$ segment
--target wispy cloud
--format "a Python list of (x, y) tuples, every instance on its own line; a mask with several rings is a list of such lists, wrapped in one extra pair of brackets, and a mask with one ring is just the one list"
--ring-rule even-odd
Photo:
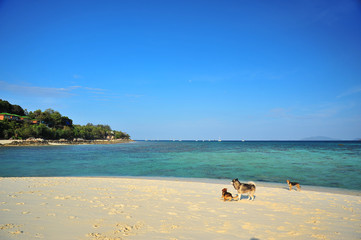
[(356, 94), (361, 93), (361, 86), (356, 86), (343, 92), (339, 95), (338, 94), (337, 98), (340, 98)]
[(280, 108), (274, 108), (269, 111), (269, 116), (271, 117), (280, 118), (284, 118), (292, 116), (291, 111), (290, 109)]
[(124, 97), (126, 98), (128, 102), (132, 103), (136, 103), (141, 102), (143, 97), (144, 97), (144, 95), (138, 94), (125, 94)]
[(74, 74), (73, 77), (75, 79), (79, 79), (83, 78), (83, 76), (78, 74)]
[(333, 117), (339, 114), (344, 110), (352, 108), (352, 106), (343, 105), (335, 104), (323, 104), (325, 105), (311, 106), (307, 107), (307, 106), (295, 108), (274, 108), (270, 110), (269, 111), (267, 115), (268, 117), (275, 118), (292, 119), (296, 120), (297, 119), (301, 120), (314, 119), (324, 119), (328, 118)]
[(97, 94), (104, 94), (108, 90), (97, 88), (93, 88), (82, 86), (72, 86), (60, 88), (56, 88), (39, 86), (33, 86), (25, 84), (17, 84), (9, 83), (5, 81), (0, 81), (0, 92), (2, 91), (10, 93), (14, 95), (22, 95), (38, 97), (44, 97), (57, 98), (74, 96), (79, 94), (82, 89), (88, 93)]
[(67, 97), (72, 95), (71, 90), (73, 89), (69, 88), (57, 88), (43, 87), (24, 85), (14, 84), (3, 81), (0, 81), (0, 87), (1, 91), (10, 92), (8, 93), (14, 94), (27, 95), (41, 97)]
[(328, 8), (324, 9), (320, 9), (318, 13), (315, 15), (314, 22), (321, 22), (330, 25), (334, 25), (332, 24), (336, 23), (345, 16), (346, 16), (353, 12), (358, 11), (360, 6), (359, 1), (347, 0), (345, 1), (335, 1), (334, 4), (330, 4)]
[(125, 96), (129, 98), (140, 98), (144, 96), (145, 95), (135, 94), (126, 94)]

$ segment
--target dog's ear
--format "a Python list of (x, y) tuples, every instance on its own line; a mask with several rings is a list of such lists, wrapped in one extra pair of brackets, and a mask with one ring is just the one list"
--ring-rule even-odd
[(234, 179), (237, 181), (238, 181), (238, 178)]

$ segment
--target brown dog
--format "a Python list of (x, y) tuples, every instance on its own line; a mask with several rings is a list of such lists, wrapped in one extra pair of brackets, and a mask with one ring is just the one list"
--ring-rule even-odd
[(227, 192), (227, 188), (223, 188), (222, 191), (222, 197), (224, 201), (232, 201), (233, 199), (237, 199), (237, 197), (233, 197), (231, 193)]
[(299, 191), (301, 191), (301, 188), (299, 183), (295, 182), (291, 182), (288, 180), (287, 179), (287, 183), (289, 186), (289, 190), (291, 191), (292, 190), (292, 186), (296, 186)]

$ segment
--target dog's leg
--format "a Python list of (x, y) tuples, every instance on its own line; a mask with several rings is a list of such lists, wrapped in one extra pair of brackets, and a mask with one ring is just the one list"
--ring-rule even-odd
[(241, 200), (242, 196), (242, 194), (239, 194), (238, 196), (238, 200)]

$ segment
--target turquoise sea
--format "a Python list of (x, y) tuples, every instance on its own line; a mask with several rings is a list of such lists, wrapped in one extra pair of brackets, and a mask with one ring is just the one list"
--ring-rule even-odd
[(238, 178), (244, 181), (283, 183), (288, 179), (299, 182), (305, 185), (361, 190), (361, 142), (325, 142), (263, 141), (238, 142), (224, 141), (220, 142), (172, 141), (139, 141), (131, 143), (108, 145), (80, 145), (29, 147), (0, 147), (0, 177), (46, 176), (123, 176), (168, 177), (219, 179), (229, 179)]

